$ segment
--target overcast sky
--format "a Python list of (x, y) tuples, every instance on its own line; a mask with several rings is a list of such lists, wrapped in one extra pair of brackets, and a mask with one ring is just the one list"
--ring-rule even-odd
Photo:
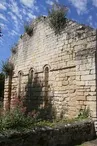
[[(0, 63), (2, 60), (6, 60), (9, 57), (10, 53), (10, 49), (18, 40), (21, 34), (23, 34), (24, 30), (24, 23), (28, 21), (30, 21), (40, 15), (47, 15), (48, 8), (52, 6), (53, 2), (52, 0), (0, 0), (0, 25), (2, 28), (3, 37), (1, 38), (0, 39)], [(96, 28), (97, 26), (97, 0), (56, 0), (60, 3), (66, 5), (69, 9), (68, 15), (67, 17), (71, 19), (76, 20), (77, 22), (92, 26), (92, 27)]]

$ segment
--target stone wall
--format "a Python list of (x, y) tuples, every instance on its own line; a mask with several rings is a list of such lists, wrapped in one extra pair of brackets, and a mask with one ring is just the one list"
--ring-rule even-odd
[[(21, 94), (26, 97), (26, 102), (30, 109), (41, 107), (45, 105), (45, 96), (47, 96), (48, 103), (52, 105), (52, 106), (56, 111), (56, 117), (64, 116), (73, 117), (77, 115), (79, 109), (84, 109), (85, 107), (89, 107), (92, 115), (95, 119), (96, 115), (96, 71), (95, 67), (96, 65), (95, 61), (96, 43), (96, 31), (89, 27), (82, 25), (70, 20), (67, 20), (67, 24), (64, 29), (61, 33), (61, 35), (55, 35), (54, 31), (50, 27), (48, 18), (41, 17), (41, 19), (37, 20), (33, 23), (34, 27), (33, 36), (29, 36), (25, 33), (23, 37), (19, 40), (17, 49), (17, 53), (13, 55), (11, 59), (12, 59), (15, 65), (14, 75), (12, 80), (11, 107), (13, 99), (17, 96), (19, 83), (18, 74), (20, 70), (22, 75), (21, 84)], [(45, 69), (47, 66), (49, 69), (49, 73), (48, 82), (46, 86), (45, 79)], [(28, 79), (30, 69), (34, 70), (33, 71), (33, 80), (31, 85)], [(4, 101), (7, 100), (7, 80), (6, 78), (5, 89), (5, 97)], [(5, 106), (6, 102), (4, 102)], [(30, 91), (30, 96), (29, 94)]]
[(87, 121), (83, 122), (74, 124), (62, 125), (55, 127), (57, 128), (43, 127), (38, 127), (31, 130), (26, 131), (28, 132), (23, 132), (9, 131), (8, 133), (6, 132), (2, 134), (0, 134), (0, 146), (72, 146), (80, 144), (83, 142), (93, 140), (95, 137), (94, 123), (90, 121)]

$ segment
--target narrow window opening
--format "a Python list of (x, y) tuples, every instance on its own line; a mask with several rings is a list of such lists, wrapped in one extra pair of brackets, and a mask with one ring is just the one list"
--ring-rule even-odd
[(22, 77), (22, 73), (20, 71), (18, 75), (19, 80), (18, 91), (18, 96), (20, 99), (21, 95), (21, 87)]
[(32, 89), (33, 77), (33, 72), (34, 74), (33, 69), (30, 69), (28, 79), (28, 95), (30, 99), (32, 96)]
[(30, 84), (32, 84), (33, 78), (33, 72), (32, 68), (29, 72), (29, 79), (28, 79)]
[(45, 106), (49, 105), (48, 104), (48, 87), (49, 75), (49, 68), (47, 67), (45, 67), (45, 99), (44, 103), (45, 101)]

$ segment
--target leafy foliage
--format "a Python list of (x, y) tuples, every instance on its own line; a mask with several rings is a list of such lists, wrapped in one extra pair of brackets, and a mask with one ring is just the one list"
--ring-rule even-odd
[(23, 36), (24, 35), (20, 35), (21, 40)]
[(1, 126), (2, 124), (2, 129), (16, 129), (24, 127), (26, 128), (33, 123), (33, 119), (31, 117), (27, 116), (21, 111), (19, 110), (21, 109), (16, 108), (12, 110), (9, 112), (5, 112), (7, 113), (3, 115), (1, 119), (2, 121)]
[(66, 26), (66, 21), (67, 7), (64, 6), (57, 3), (54, 3), (53, 7), (52, 8), (49, 12), (50, 25), (52, 29), (53, 28), (55, 32), (55, 34), (60, 34), (60, 33), (64, 28), (65, 24)]
[(38, 114), (37, 115), (37, 119), (41, 121), (43, 121), (47, 120), (51, 121), (56, 118), (55, 117), (56, 114), (54, 108), (52, 108), (50, 104), (47, 106), (48, 107), (38, 109), (38, 112), (36, 111)]
[(17, 97), (13, 97), (13, 101), (12, 104), (14, 108), (9, 112), (9, 111), (3, 114), (3, 113), (1, 114), (0, 119), (0, 130), (1, 130), (5, 131), (3, 130), (13, 129), (20, 130), (20, 129), (22, 130), (26, 128), (26, 129), (30, 129), (29, 128), (37, 126), (38, 127), (43, 127), (45, 126), (54, 127), (70, 123), (74, 123), (80, 120), (82, 120), (88, 118), (90, 114), (90, 112), (89, 108), (82, 110), (81, 109), (77, 118), (69, 119), (65, 118), (65, 119), (58, 120), (53, 118), (52, 120), (50, 119), (49, 118), (49, 112), (48, 114), (49, 110), (50, 107), (42, 108), (43, 109), (38, 109), (38, 111), (33, 110), (33, 111), (28, 113), (26, 112), (26, 108), (23, 103), (24, 103), (24, 97), (19, 98)]
[(34, 114), (29, 113), (31, 114), (25, 114), (25, 110), (24, 109), (23, 111), (24, 107), (20, 106), (21, 104), (18, 106), (17, 106), (9, 112), (7, 112), (0, 117), (0, 130), (14, 129), (18, 130), (21, 129), (21, 130), (26, 128), (37, 127), (35, 126), (40, 127), (48, 126), (50, 127), (54, 127), (66, 124), (71, 124), (87, 118), (88, 117), (88, 113), (87, 115), (88, 112), (84, 112), (81, 116), (77, 117), (78, 118), (68, 119), (56, 120), (56, 119), (52, 121), (40, 119), (35, 118), (37, 117), (37, 116), (34, 110), (32, 113)]
[(33, 34), (33, 28), (29, 25), (25, 24), (27, 25), (24, 25), (25, 32), (30, 36), (34, 35)]
[(33, 122), (33, 118), (28, 115), (25, 114), (26, 110), (26, 109), (23, 105), (23, 98), (21, 99), (17, 98), (19, 97), (14, 97), (13, 103), (12, 103), (14, 107), (14, 108), (9, 111), (4, 113), (4, 114), (1, 115), (1, 124), (0, 126), (1, 130), (8, 129), (12, 129), (25, 128), (29, 127)]
[(7, 76), (13, 75), (14, 65), (13, 63), (9, 61), (4, 61), (6, 62), (2, 62), (2, 72)]
[(88, 108), (84, 108), (86, 109), (80, 109), (78, 116), (79, 119), (85, 119), (90, 117), (90, 109)]
[(55, 126), (56, 123), (45, 120), (40, 120), (42, 121), (39, 121), (35, 123), (34, 122), (34, 126), (39, 126), (40, 127), (47, 126), (51, 127)]
[(12, 54), (16, 54), (17, 50), (17, 44), (15, 44), (11, 49)]

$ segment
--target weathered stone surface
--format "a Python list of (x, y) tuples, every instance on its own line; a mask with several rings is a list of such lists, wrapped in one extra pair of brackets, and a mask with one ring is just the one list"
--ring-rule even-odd
[(90, 140), (93, 140), (95, 137), (94, 123), (90, 121), (86, 121), (84, 122), (72, 124), (63, 125), (58, 125), (54, 128), (46, 127), (40, 127), (42, 128), (37, 127), (33, 129), (31, 129), (26, 132), (10, 132), (9, 130), (9, 133), (5, 132), (5, 134), (0, 134), (0, 146), (64, 146), (62, 145), (66, 146), (77, 145)]
[[(30, 109), (39, 108), (42, 104), (44, 105), (45, 96), (49, 102), (52, 103), (52, 107), (56, 109), (56, 116), (60, 116), (63, 113), (69, 117), (74, 116), (78, 113), (77, 109), (85, 106), (83, 102), (88, 100), (91, 102), (92, 97), (96, 95), (96, 65), (95, 61), (96, 43), (96, 30), (90, 28), (69, 20), (67, 20), (67, 24), (66, 26), (60, 35), (55, 35), (54, 31), (50, 27), (48, 22), (48, 18), (42, 18), (37, 22), (35, 20), (34, 25), (33, 35), (30, 37), (25, 33), (23, 37), (19, 41), (17, 49), (17, 53), (12, 56), (11, 59), (15, 65), (14, 75), (12, 81), (12, 85), (11, 98), (16, 95), (17, 97), (19, 93), (19, 87), (21, 88), (21, 95), (25, 97), (29, 102), (29, 97), (31, 102), (28, 106)], [(6, 79), (5, 84), (5, 91), (4, 108), (8, 98), (8, 79)], [(48, 81), (46, 83), (45, 72), (45, 68), (48, 67), (49, 69)], [(33, 77), (32, 81), (29, 81), (29, 75), (31, 68), (33, 71)], [(19, 80), (18, 73), (21, 71), (22, 74), (21, 79), (21, 87), (19, 84)], [(88, 105), (91, 110), (92, 103)], [(96, 98), (92, 99), (96, 102)], [(73, 110), (72, 107), (73, 103), (74, 105)], [(94, 113), (97, 111), (94, 109)]]

